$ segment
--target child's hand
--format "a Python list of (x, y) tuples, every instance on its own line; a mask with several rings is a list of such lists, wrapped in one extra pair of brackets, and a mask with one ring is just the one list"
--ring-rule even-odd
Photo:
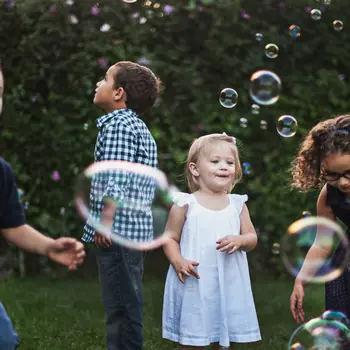
[(228, 235), (224, 237), (219, 239), (215, 242), (219, 245), (216, 248), (216, 250), (220, 250), (222, 252), (227, 251), (228, 249), (232, 249), (227, 254), (231, 254), (241, 248), (242, 244), (242, 237), (238, 235)]
[(183, 284), (184, 282), (184, 275), (188, 277), (191, 275), (199, 279), (200, 277), (195, 268), (193, 267), (200, 265), (198, 264), (200, 263), (189, 260), (183, 259), (177, 263), (173, 265), (176, 271), (176, 273), (179, 279)]

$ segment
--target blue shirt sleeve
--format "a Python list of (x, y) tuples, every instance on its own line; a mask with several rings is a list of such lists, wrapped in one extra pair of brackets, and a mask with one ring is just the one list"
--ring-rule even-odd
[(19, 200), (18, 195), (18, 190), (16, 185), (15, 178), (13, 171), (10, 165), (4, 160), (0, 157), (0, 229), (12, 228), (21, 226), (25, 224), (25, 217), (23, 208)]

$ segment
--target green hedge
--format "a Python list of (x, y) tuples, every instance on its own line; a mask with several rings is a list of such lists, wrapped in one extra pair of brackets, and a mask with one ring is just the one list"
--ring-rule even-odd
[[(76, 1), (71, 7), (63, 1), (45, 0), (17, 0), (14, 7), (9, 0), (0, 6), (0, 49), (6, 77), (5, 111), (1, 121), (1, 154), (14, 166), (20, 186), (25, 192), (24, 199), (29, 201), (28, 220), (35, 226), (53, 236), (61, 234), (63, 229), (79, 238), (83, 223), (78, 219), (74, 206), (74, 183), (77, 175), (92, 162), (96, 132), (95, 120), (101, 113), (92, 103), (95, 84), (104, 73), (103, 58), (114, 64), (119, 60), (133, 60), (147, 63), (164, 82), (164, 89), (161, 97), (152, 111), (144, 117), (159, 145), (160, 168), (168, 174), (170, 181), (186, 191), (186, 186), (181, 175), (189, 144), (194, 138), (206, 133), (223, 131), (236, 136), (240, 144), (242, 160), (252, 163), (253, 171), (236, 190), (250, 195), (249, 207), (256, 227), (269, 233), (268, 247), (282, 235), (290, 223), (299, 218), (304, 209), (314, 213), (317, 193), (301, 194), (290, 190), (288, 167), (305, 132), (317, 122), (332, 115), (348, 112), (350, 108), (348, 80), (350, 58), (349, 23), (350, 17), (347, 0), (336, 1), (325, 9), (321, 21), (313, 21), (307, 11), (308, 1), (225, 1), (170, 1), (166, 4), (143, 2), (128, 4), (118, 1), (99, 1), (99, 15), (93, 15), (90, 11), (95, 1)], [(261, 108), (260, 115), (252, 115), (250, 106), (253, 102), (248, 95), (250, 75), (259, 69), (269, 69), (281, 76), (283, 89), (280, 99), (275, 105)], [(295, 137), (283, 139), (276, 133), (275, 120), (282, 114), (291, 114), (298, 120), (299, 128)], [(218, 102), (220, 90), (232, 86), (239, 94), (239, 102), (234, 109), (223, 109)], [(280, 53), (278, 59), (270, 60), (264, 56), (264, 46), (271, 42), (279, 45)], [(300, 25), (302, 36), (293, 40), (288, 34), (288, 27), (293, 24)], [(344, 29), (340, 32), (333, 31), (332, 24), (333, 19), (344, 20)], [(57, 182), (51, 181), (50, 174), (57, 169), (62, 179)], [(66, 208), (66, 228), (62, 223), (60, 207)], [(243, 117), (248, 118), (248, 128), (242, 128), (238, 120)], [(260, 130), (260, 119), (268, 122), (268, 130)], [(112, 28), (107, 32), (101, 32), (100, 28), (107, 22)], [(254, 38), (257, 32), (263, 33), (264, 39), (260, 43)], [(69, 19), (69, 15), (75, 15), (79, 22), (73, 25)], [(345, 79), (339, 79), (339, 74), (345, 74)]]

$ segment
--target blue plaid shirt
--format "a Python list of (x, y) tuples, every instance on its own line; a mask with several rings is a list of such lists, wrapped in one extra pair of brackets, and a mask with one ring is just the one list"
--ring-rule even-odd
[[(128, 211), (118, 210), (118, 215), (115, 217), (113, 225), (113, 232), (117, 232), (131, 240), (138, 241), (142, 241), (151, 239), (153, 234), (153, 224), (151, 206), (152, 201), (154, 197), (155, 186), (155, 182), (146, 176), (128, 176), (127, 172), (124, 176), (110, 177), (105, 173), (101, 176), (97, 176), (92, 179), (92, 183), (90, 195), (90, 215), (95, 219), (99, 219), (104, 205), (103, 198), (107, 197), (111, 197), (121, 201), (127, 200), (127, 202), (143, 203), (142, 208), (146, 208), (145, 203), (149, 203), (148, 210), (138, 210)], [(129, 109), (119, 109), (103, 116), (97, 120), (98, 133), (94, 156), (96, 162), (103, 161), (118, 160), (142, 164), (156, 168), (158, 166), (157, 157), (157, 147), (155, 141), (145, 123), (138, 117), (136, 113)], [(93, 238), (95, 231), (88, 221), (85, 225), (81, 240), (88, 243), (93, 242)]]

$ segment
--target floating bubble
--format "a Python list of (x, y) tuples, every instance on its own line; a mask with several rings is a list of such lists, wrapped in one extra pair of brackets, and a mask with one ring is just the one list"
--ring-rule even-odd
[(316, 21), (320, 20), (322, 16), (322, 12), (318, 9), (312, 9), (310, 13), (312, 19)]
[(260, 113), (260, 106), (256, 104), (254, 104), (251, 106), (251, 110), (252, 114), (257, 115)]
[(23, 206), (24, 210), (28, 210), (29, 206), (29, 202), (27, 201), (25, 202), (24, 202)]
[(250, 175), (252, 171), (252, 167), (250, 163), (248, 162), (243, 162), (242, 165), (242, 171), (244, 175)]
[(299, 26), (295, 25), (291, 25), (289, 28), (289, 33), (292, 38), (297, 38), (301, 36), (301, 30)]
[[(165, 228), (169, 211), (173, 203), (172, 198), (173, 188), (169, 186), (165, 174), (159, 170), (145, 165), (120, 161), (104, 161), (95, 163), (85, 170), (78, 180), (75, 199), (78, 212), (87, 220), (87, 224), (100, 233), (110, 237), (116, 243), (129, 248), (141, 250), (148, 250), (157, 248), (164, 244), (172, 232), (165, 232)], [(129, 222), (133, 229), (128, 229)]]
[(339, 80), (344, 80), (346, 76), (344, 75), (346, 74), (339, 74), (338, 77)]
[(84, 123), (83, 128), (86, 132), (87, 129), (88, 131), (89, 125), (88, 123)]
[(98, 6), (93, 6), (91, 9), (91, 14), (95, 16), (97, 16), (100, 12), (100, 10)]
[(70, 6), (74, 5), (74, 1), (72, 0), (66, 0), (66, 4), (69, 6)]
[(250, 79), (250, 88), (249, 92), (252, 99), (257, 103), (261, 105), (270, 105), (275, 103), (278, 101), (281, 88), (281, 81), (279, 77), (274, 73), (270, 71), (264, 70), (259, 70), (252, 75)]
[(272, 43), (265, 45), (265, 56), (270, 59), (274, 59), (278, 57), (279, 51), (279, 47), (276, 45)]
[[(348, 240), (342, 228), (336, 223), (324, 217), (316, 217), (312, 216), (298, 220), (289, 226), (287, 233), (283, 238), (281, 242), (281, 253), (282, 261), (288, 272), (294, 276), (298, 276), (300, 280), (309, 282), (322, 283), (333, 280), (341, 275), (347, 263), (349, 254), (347, 250), (348, 246)], [(304, 260), (311, 247), (316, 258)]]
[(341, 31), (342, 31), (344, 26), (342, 21), (340, 20), (334, 20), (332, 24), (334, 30), (338, 32)]
[(304, 218), (312, 216), (311, 212), (307, 211), (303, 211), (302, 214), (302, 218)]
[(234, 89), (230, 88), (226, 88), (221, 91), (219, 100), (221, 105), (226, 108), (232, 108), (237, 105), (238, 99), (238, 94)]
[(268, 125), (267, 121), (263, 120), (261, 120), (260, 123), (260, 129), (265, 130), (267, 130), (268, 126)]
[(280, 253), (280, 244), (278, 243), (274, 243), (272, 246), (272, 253), (275, 255), (279, 255)]
[(262, 41), (264, 36), (263, 35), (262, 33), (257, 33), (256, 32), (255, 37), (258, 42), (261, 42)]
[(128, 3), (135, 3), (138, 1), (136, 0), (123, 0), (123, 2)]
[(248, 124), (248, 120), (245, 118), (240, 118), (240, 126), (244, 128), (246, 128)]
[(100, 31), (103, 32), (108, 32), (110, 30), (111, 26), (108, 24), (107, 23), (103, 24), (100, 28)]
[(300, 349), (311, 350), (339, 350), (343, 349), (342, 345), (348, 342), (350, 333), (348, 327), (341, 322), (333, 320), (327, 320), (319, 318), (315, 318), (298, 327), (293, 333), (288, 344), (288, 349), (294, 349), (302, 350)]
[(296, 119), (292, 116), (288, 115), (283, 115), (278, 119), (276, 128), (279, 134), (283, 137), (293, 137), (296, 133), (298, 124)]
[(332, 320), (340, 322), (347, 326), (349, 329), (350, 323), (350, 322), (346, 315), (339, 311), (327, 310), (321, 316), (322, 319), (328, 320)]
[(78, 24), (79, 22), (78, 18), (74, 15), (69, 15), (68, 19), (69, 21), (69, 23), (74, 24)]

